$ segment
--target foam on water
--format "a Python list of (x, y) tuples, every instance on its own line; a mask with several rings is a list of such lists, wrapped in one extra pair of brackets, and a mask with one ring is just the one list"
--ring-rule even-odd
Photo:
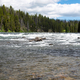
[(34, 33), (26, 35), (27, 38), (32, 39), (36, 37), (49, 37), (53, 35), (53, 33)]
[[(4, 80), (13, 80), (11, 79), (18, 80), (27, 80), (25, 79), (31, 80), (33, 76), (34, 77), (36, 78), (34, 79), (38, 79), (36, 77), (40, 78), (41, 76), (42, 80), (48, 80), (48, 78), (55, 79), (63, 79), (60, 77), (63, 77), (69, 79), (66, 77), (71, 77), (72, 80), (76, 79), (79, 80), (80, 80), (80, 39), (77, 38), (80, 37), (80, 34), (76, 33), (77, 34), (73, 33), (10, 33), (0, 33), (0, 66), (0, 78)], [(43, 37), (47, 39), (40, 41), (37, 42), (33, 40), (32, 42), (29, 42), (29, 39), (34, 39), (36, 37)], [(55, 77), (57, 78), (54, 78)], [(59, 77), (61, 78), (58, 78)], [(73, 78), (75, 79), (72, 79)]]
[(20, 35), (20, 37), (25, 33), (10, 33), (12, 34), (8, 33), (3, 34), (5, 33), (2, 34), (1, 32), (0, 37), (19, 37)]
[[(80, 37), (80, 34), (78, 33), (0, 33), (0, 40), (4, 40), (4, 41), (8, 40), (9, 41), (24, 41), (18, 44), (24, 45), (25, 44), (27, 46), (37, 46), (35, 47), (39, 46), (41, 47), (48, 46), (52, 46), (48, 44), (52, 44), (53, 46), (56, 45), (80, 45), (80, 39), (77, 38)], [(34, 42), (36, 41), (29, 42), (29, 39), (34, 39), (36, 37), (40, 37), (45, 38), (47, 39), (39, 42)]]

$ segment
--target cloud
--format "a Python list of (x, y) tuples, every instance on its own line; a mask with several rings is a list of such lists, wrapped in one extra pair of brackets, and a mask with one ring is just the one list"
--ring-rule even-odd
[(61, 15), (62, 16), (75, 17), (76, 17), (80, 16), (79, 12), (80, 14), (80, 7), (79, 9), (80, 5), (80, 4), (76, 3), (77, 4), (62, 4), (64, 5), (60, 4), (57, 4), (58, 8), (57, 6), (58, 10), (57, 9), (56, 13)]
[(55, 3), (61, 0), (35, 0), (35, 3), (38, 4), (46, 4)]
[(19, 10), (19, 9), (29, 13), (30, 14), (37, 14), (35, 13), (40, 14), (41, 14), (48, 17), (53, 18), (62, 17), (66, 16), (67, 17), (78, 17), (79, 16), (80, 18), (80, 4), (77, 3), (73, 4), (60, 4), (59, 2), (59, 4), (57, 3), (61, 0), (0, 0), (0, 5), (3, 5), (4, 3), (4, 5), (9, 7), (11, 5), (15, 10)]

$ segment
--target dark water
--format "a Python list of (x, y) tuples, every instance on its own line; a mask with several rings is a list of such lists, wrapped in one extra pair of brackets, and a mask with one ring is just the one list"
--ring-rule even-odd
[[(80, 39), (77, 38), (80, 37), (80, 34), (72, 33), (66, 33), (68, 34), (62, 33), (0, 33), (0, 80), (52, 80), (50, 79), (57, 80), (80, 80)], [(30, 39), (34, 39), (36, 37), (40, 37), (45, 38), (47, 39), (37, 42), (33, 41), (31, 42), (29, 42)]]

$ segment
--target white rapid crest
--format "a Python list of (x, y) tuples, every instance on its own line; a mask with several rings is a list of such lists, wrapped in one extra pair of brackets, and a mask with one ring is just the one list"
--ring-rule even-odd
[[(77, 38), (80, 37), (80, 34), (78, 33), (39, 33), (35, 32), (37, 33), (0, 33), (0, 40), (4, 41), (8, 41), (6, 40), (10, 41), (18, 41), (19, 42), (18, 47), (20, 45), (21, 46), (25, 45), (27, 47), (31, 47), (32, 46), (39, 47), (37, 46), (41, 47), (48, 46), (63, 45), (80, 45), (80, 39)], [(36, 37), (45, 38), (47, 39), (40, 41), (37, 42), (33, 41), (30, 42), (29, 40), (31, 39), (35, 39)], [(15, 45), (13, 42), (12, 46), (14, 44)], [(17, 42), (16, 43), (17, 46)]]

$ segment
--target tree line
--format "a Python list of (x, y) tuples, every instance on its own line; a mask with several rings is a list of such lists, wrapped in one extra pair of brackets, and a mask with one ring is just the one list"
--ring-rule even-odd
[(11, 5), (9, 8), (7, 6), (6, 8), (4, 4), (3, 6), (0, 6), (0, 31), (3, 32), (25, 32), (29, 31), (34, 32), (80, 32), (80, 22), (76, 20), (72, 21), (72, 20), (69, 21), (56, 19), (55, 21), (55, 19), (51, 19), (48, 17), (41, 15), (42, 14), (36, 15), (38, 14), (33, 15), (29, 15), (27, 11), (25, 14), (25, 12), (18, 10), (14, 10)]

